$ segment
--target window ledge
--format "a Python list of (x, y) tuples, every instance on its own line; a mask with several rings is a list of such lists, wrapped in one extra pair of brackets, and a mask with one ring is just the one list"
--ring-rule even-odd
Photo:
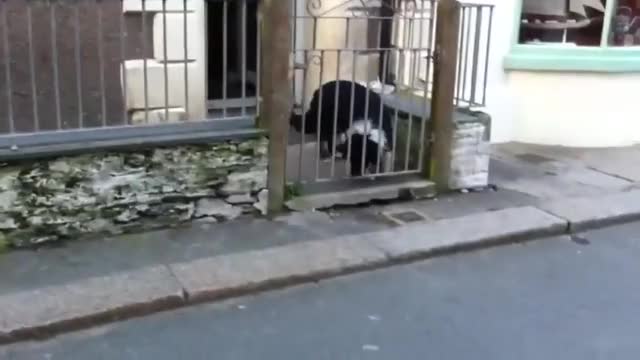
[(640, 72), (640, 47), (614, 48), (580, 47), (551, 45), (516, 45), (504, 59), (504, 69), (509, 70), (552, 71), (597, 72), (613, 73)]

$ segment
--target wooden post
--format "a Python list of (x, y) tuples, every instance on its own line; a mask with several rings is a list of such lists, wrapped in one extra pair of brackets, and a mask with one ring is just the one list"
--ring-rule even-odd
[(454, 127), (454, 102), (456, 78), (459, 27), (460, 19), (460, 5), (457, 0), (440, 0), (437, 4), (437, 22), (436, 26), (434, 78), (431, 105), (431, 131), (433, 139), (427, 131), (425, 142), (433, 140), (430, 163), (424, 166), (440, 191), (449, 190), (449, 184), (451, 165), (451, 149)]
[(289, 75), (290, 69), (291, 38), (290, 21), (290, 0), (262, 0), (262, 57), (263, 62), (262, 71), (262, 95), (264, 101), (261, 108), (259, 123), (261, 127), (268, 129), (269, 137), (268, 173), (267, 186), (269, 191), (268, 202), (268, 215), (274, 215), (282, 211), (284, 203), (286, 180), (286, 157), (288, 140), (289, 120), (291, 109), (291, 92)]

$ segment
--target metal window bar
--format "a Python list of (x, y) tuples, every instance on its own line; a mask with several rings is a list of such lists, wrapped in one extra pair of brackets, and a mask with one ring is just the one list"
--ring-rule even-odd
[(35, 62), (34, 57), (33, 36), (32, 3), (28, 1), (27, 6), (27, 21), (28, 33), (29, 55), (30, 72), (31, 88), (32, 99), (33, 113), (33, 125), (34, 131), (38, 131), (40, 126), (39, 122), (38, 105), (38, 91), (36, 81)]
[(485, 107), (487, 100), (487, 86), (490, 56), (490, 51), (493, 23), (494, 5), (462, 4), (458, 53), (458, 70), (456, 82), (456, 91), (455, 102), (458, 107)]
[(58, 58), (57, 33), (56, 18), (56, 5), (55, 0), (49, 0), (49, 10), (51, 37), (51, 43), (52, 63), (54, 95), (55, 104), (56, 126), (57, 129), (62, 129), (62, 122), (60, 98), (59, 73)]
[[(199, 109), (192, 109), (193, 96), (201, 96), (193, 81), (206, 85), (207, 79), (193, 77), (192, 69), (206, 69), (207, 60), (193, 45), (192, 27), (207, 23), (196, 18), (206, 16), (193, 0), (170, 1), (160, 0), (115, 1), (93, 0), (60, 1), (0, 0), (0, 52), (4, 60), (0, 69), (3, 73), (0, 110), (5, 125), (0, 132), (0, 159), (63, 152), (73, 149), (100, 148), (131, 144), (184, 141), (189, 140), (255, 132), (255, 114), (247, 110), (254, 106), (247, 102), (250, 82), (254, 81), (258, 98), (261, 67), (260, 29), (262, 20), (253, 6), (258, 0), (224, 1), (225, 10), (232, 4), (243, 10), (236, 23), (244, 28), (238, 33), (225, 33), (225, 47), (221, 48), (219, 43), (213, 44), (220, 55), (228, 56), (227, 45), (240, 45), (241, 57), (236, 64), (227, 59), (223, 73), (225, 80), (231, 67), (241, 75), (243, 113), (230, 113), (225, 105), (222, 116), (215, 112), (201, 117)], [(248, 73), (255, 60), (256, 80), (250, 80)], [(184, 88), (184, 98), (177, 99), (174, 90)], [(161, 20), (163, 25), (154, 27), (150, 19)], [(173, 111), (183, 111), (186, 117), (176, 116)], [(155, 51), (150, 41), (160, 44)], [(59, 36), (66, 31), (71, 31), (68, 37)], [(10, 21), (14, 15), (23, 21)], [(184, 42), (176, 47), (175, 38)], [(226, 13), (223, 22), (231, 20)], [(230, 24), (224, 24), (225, 32)]]
[(75, 62), (76, 87), (77, 93), (78, 119), (78, 128), (84, 128), (84, 113), (83, 100), (82, 67), (81, 52), (82, 54), (81, 33), (80, 26), (81, 28), (80, 11), (80, 1), (74, 5), (74, 34), (75, 44), (74, 48)]
[(148, 81), (148, 71), (147, 48), (147, 13), (146, 8), (147, 4), (147, 0), (141, 0), (142, 14), (141, 13), (142, 25), (142, 31), (141, 33), (143, 65), (143, 82), (144, 110), (144, 123), (147, 124), (149, 123), (149, 104)]
[[(122, 123), (125, 125), (129, 123), (129, 119), (127, 105), (127, 100), (128, 96), (127, 91), (128, 86), (127, 77), (127, 72), (124, 66), (125, 62), (127, 59), (126, 45), (128, 38), (127, 28), (124, 16), (120, 16), (119, 26), (120, 26), (119, 32), (120, 34), (119, 41), (120, 39), (120, 64), (119, 68), (121, 73), (122, 83), (122, 92), (123, 96), (122, 107)], [(124, 6), (124, 0), (120, 0), (122, 8)]]
[(247, 109), (246, 101), (247, 99), (246, 89), (247, 85), (247, 22), (247, 1), (241, 1), (241, 70), (240, 68), (241, 76), (241, 101), (242, 105), (241, 112), (243, 116), (246, 115)]
[(185, 112), (189, 117), (189, 64), (188, 41), (188, 13), (187, 0), (183, 0), (182, 8), (183, 22), (183, 33), (184, 69), (184, 104)]
[(5, 61), (5, 75), (6, 87), (7, 109), (7, 116), (9, 123), (9, 133), (15, 133), (15, 123), (13, 111), (13, 98), (12, 96), (13, 92), (11, 70), (12, 59), (9, 41), (9, 27), (7, 13), (7, 7), (6, 0), (2, 0), (1, 4), (2, 8), (2, 22), (3, 44), (3, 50)]
[(162, 27), (163, 49), (163, 59), (164, 93), (164, 121), (167, 122), (169, 121), (169, 86), (168, 65), (169, 61), (167, 47), (168, 49), (167, 34), (167, 0), (161, 0), (162, 4)]
[(223, 4), (223, 44), (223, 58), (222, 81), (222, 99), (224, 103), (223, 112), (223, 117), (227, 117), (228, 113), (227, 112), (228, 84), (228, 36), (229, 38), (227, 26), (228, 22), (229, 6), (229, 1), (225, 0)]

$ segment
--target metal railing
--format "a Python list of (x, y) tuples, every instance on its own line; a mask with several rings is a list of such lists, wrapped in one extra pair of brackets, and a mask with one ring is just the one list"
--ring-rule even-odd
[[(303, 135), (297, 135), (294, 131), (288, 156), (290, 181), (302, 183), (330, 181), (358, 177), (379, 177), (423, 173), (429, 146), (429, 118), (434, 66), (435, 26), (437, 21), (436, 0), (329, 1), (309, 0), (304, 2), (293, 2), (292, 27), (293, 38), (294, 78), (292, 86), (295, 99), (298, 127), (303, 129), (312, 128)], [(454, 101), (457, 107), (476, 107), (485, 106), (491, 26), (493, 14), (493, 6), (463, 4), (460, 12), (459, 50)], [(366, 165), (368, 145), (354, 150), (351, 140), (346, 142), (347, 148), (338, 157), (337, 148), (345, 138), (345, 129), (373, 113), (377, 118), (370, 119), (378, 132), (383, 131), (388, 139), (388, 151), (376, 153), (373, 164)], [(333, 81), (345, 81), (351, 83), (351, 88), (325, 86)], [(355, 91), (360, 85), (366, 88), (366, 96), (358, 98)], [(369, 102), (377, 104), (380, 97), (379, 109), (371, 109)], [(359, 169), (352, 169), (354, 160), (361, 165)], [(353, 159), (354, 152), (361, 159)]]
[[(493, 24), (494, 5), (476, 4), (461, 2), (460, 27), (458, 43), (458, 65), (456, 79), (455, 104), (459, 107), (486, 107), (488, 74), (490, 57), (491, 35)], [(438, 0), (409, 0), (400, 10), (406, 12), (406, 17), (414, 19), (413, 23), (410, 19), (406, 24), (409, 43), (415, 42), (416, 30), (414, 25), (415, 19), (427, 17), (431, 26), (428, 34), (425, 38), (424, 58), (427, 59), (427, 65), (414, 76), (418, 84), (409, 85), (407, 78), (411, 75), (406, 75), (400, 85), (427, 91), (428, 96), (431, 96), (434, 64), (433, 52), (435, 41), (434, 29), (437, 16), (436, 5)], [(417, 29), (419, 34), (425, 30)], [(408, 48), (407, 43), (402, 46)]]
[(36, 147), (44, 152), (73, 147), (82, 148), (113, 144), (189, 141), (223, 132), (252, 129), (259, 104), (260, 30), (257, 0), (219, 0), (213, 1), (177, 0), (0, 0), (0, 152), (0, 156), (27, 153)]
[(455, 98), (457, 107), (486, 107), (488, 74), (490, 57), (491, 35), (493, 21), (494, 5), (461, 4), (459, 41), (458, 63)]

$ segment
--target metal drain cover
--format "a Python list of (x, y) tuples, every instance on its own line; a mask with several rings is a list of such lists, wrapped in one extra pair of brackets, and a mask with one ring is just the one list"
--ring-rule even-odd
[(430, 220), (427, 216), (421, 213), (416, 210), (410, 209), (404, 209), (400, 210), (394, 210), (382, 213), (388, 219), (400, 225), (408, 223), (423, 221)]

